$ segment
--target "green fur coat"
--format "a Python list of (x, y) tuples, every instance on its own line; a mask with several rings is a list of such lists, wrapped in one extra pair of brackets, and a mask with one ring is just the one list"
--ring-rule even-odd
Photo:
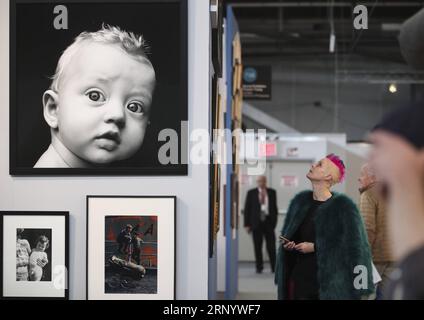
[[(334, 193), (332, 197), (318, 208), (315, 214), (314, 221), (316, 237), (315, 248), (318, 268), (317, 275), (319, 286), (319, 296), (321, 300), (336, 299), (359, 299), (374, 292), (374, 287), (372, 273), (372, 259), (365, 229), (362, 218), (355, 204), (346, 195)], [(281, 234), (287, 238), (291, 239), (304, 219), (313, 201), (312, 191), (303, 191), (296, 195), (290, 204)], [(276, 267), (275, 282), (278, 287), (278, 299), (287, 299), (287, 283), (290, 254), (279, 245)], [(355, 266), (364, 266), (367, 272), (363, 272), (364, 268), (362, 267), (354, 271)], [(355, 288), (354, 281), (358, 289)]]

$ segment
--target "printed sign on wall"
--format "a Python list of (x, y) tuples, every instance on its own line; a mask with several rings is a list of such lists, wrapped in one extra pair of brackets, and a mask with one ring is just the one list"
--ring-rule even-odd
[(299, 183), (298, 177), (293, 175), (283, 175), (281, 178), (281, 187), (291, 188), (295, 188), (298, 187)]
[(243, 98), (247, 100), (250, 99), (271, 100), (271, 91), (272, 79), (271, 66), (245, 66), (243, 72)]

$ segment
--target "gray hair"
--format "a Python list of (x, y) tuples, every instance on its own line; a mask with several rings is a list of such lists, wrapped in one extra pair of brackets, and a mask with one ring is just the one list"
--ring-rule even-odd
[(376, 177), (375, 171), (369, 163), (365, 163), (362, 168), (363, 168), (365, 172), (366, 172), (368, 176), (377, 178)]
[(58, 93), (59, 84), (60, 80), (63, 76), (66, 67), (73, 57), (84, 44), (88, 42), (94, 42), (104, 44), (117, 45), (127, 53), (135, 57), (147, 60), (151, 65), (151, 63), (147, 56), (150, 52), (150, 48), (142, 35), (138, 35), (132, 32), (128, 32), (123, 30), (118, 27), (103, 24), (100, 30), (93, 32), (84, 31), (77, 36), (72, 44), (66, 48), (60, 57), (56, 69), (55, 74), (51, 77), (52, 81), (50, 89)]

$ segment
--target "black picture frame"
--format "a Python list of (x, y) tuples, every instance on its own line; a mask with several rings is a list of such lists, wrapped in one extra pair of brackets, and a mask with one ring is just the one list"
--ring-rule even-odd
[[(69, 273), (69, 212), (63, 211), (0, 211), (0, 300), (69, 300)], [(63, 237), (63, 243), (59, 248), (64, 248), (63, 258), (61, 259), (64, 264), (65, 269), (65, 287), (57, 289), (55, 290), (60, 290), (59, 295), (61, 296), (44, 294), (40, 293), (40, 295), (9, 295), (5, 289), (5, 272), (4, 263), (6, 262), (4, 248), (8, 246), (4, 239), (5, 235), (4, 229), (5, 225), (4, 218), (7, 217), (17, 217), (23, 219), (25, 216), (25, 222), (28, 226), (32, 221), (38, 223), (34, 219), (41, 218), (48, 218), (46, 222), (41, 222), (41, 226), (45, 228), (52, 228), (51, 233), (52, 235), (54, 231), (52, 227), (56, 223), (54, 217), (62, 217), (64, 230), (59, 230), (54, 233), (60, 237)], [(57, 243), (52, 243), (52, 247), (50, 252), (55, 252), (55, 247), (59, 247)], [(50, 271), (52, 276), (50, 281), (54, 287), (53, 270), (51, 266)], [(16, 231), (14, 231), (15, 248), (16, 251)], [(26, 281), (31, 285), (35, 282), (32, 281)], [(58, 236), (54, 236), (52, 240), (56, 240)], [(50, 256), (48, 260), (52, 260)], [(18, 281), (12, 281), (12, 283)]]
[[(86, 200), (86, 215), (87, 219), (86, 228), (86, 300), (110, 299), (117, 300), (126, 300), (130, 299), (128, 294), (132, 293), (135, 300), (176, 300), (176, 295), (177, 281), (176, 277), (177, 253), (177, 237), (176, 233), (177, 217), (177, 196), (151, 195), (144, 195), (140, 196), (132, 195), (127, 196), (123, 195), (87, 195)], [(165, 283), (172, 286), (172, 290), (165, 290), (161, 289), (163, 295), (161, 296), (144, 292), (140, 293), (131, 292), (117, 292), (119, 293), (104, 292), (98, 287), (100, 281), (105, 281), (102, 285), (104, 286), (103, 291), (106, 291), (106, 270), (104, 275), (105, 279), (98, 279), (98, 275), (102, 276), (100, 269), (94, 273), (90, 265), (90, 261), (99, 261), (90, 257), (91, 252), (90, 247), (94, 240), (105, 239), (102, 235), (95, 234), (92, 241), (90, 229), (93, 227), (94, 221), (90, 218), (94, 216), (97, 222), (106, 226), (106, 221), (103, 222), (103, 218), (109, 217), (128, 218), (130, 217), (135, 218), (151, 216), (151, 212), (144, 211), (145, 206), (149, 207), (149, 201), (162, 201), (172, 201), (171, 216), (168, 216), (170, 212), (164, 213), (159, 210), (154, 210), (154, 214), (158, 222), (156, 228), (158, 233), (157, 240), (160, 246), (160, 241), (172, 241), (171, 249), (164, 253), (159, 252), (158, 255), (171, 255), (167, 257), (172, 261), (173, 266), (160, 266), (161, 258), (158, 257), (156, 268), (162, 267), (161, 275), (169, 278), (172, 283), (161, 281), (161, 283)], [(126, 211), (125, 205), (138, 205), (137, 209), (131, 206), (132, 210)], [(102, 226), (95, 225), (93, 230), (100, 231)], [(105, 250), (100, 254), (104, 259), (106, 255)], [(102, 210), (102, 202), (104, 199), (106, 207)], [(90, 286), (95, 287), (97, 283), (97, 288), (91, 290)], [(91, 200), (101, 201), (96, 204)], [(159, 281), (157, 279), (156, 285), (157, 289)], [(113, 201), (118, 201), (119, 203), (113, 204)], [(93, 206), (90, 209), (90, 200)], [(106, 263), (101, 267), (106, 268)], [(96, 280), (92, 280), (96, 274)], [(106, 237), (106, 230), (103, 235)], [(93, 251), (98, 254), (98, 250)], [(149, 276), (148, 270), (146, 277)], [(159, 206), (159, 202), (155, 203)], [(121, 210), (121, 214), (117, 213)], [(156, 278), (158, 274), (156, 270)]]
[(223, 4), (223, 0), (215, 0), (214, 2), (217, 10), (212, 18), (216, 18), (216, 25), (212, 25), (212, 61), (214, 68), (215, 74), (216, 72), (217, 77), (222, 77), (223, 67), (223, 59), (222, 54), (223, 50), (222, 46), (223, 36), (223, 10), (224, 12)]
[[(182, 121), (188, 121), (188, 7), (187, 0), (128, 0), (124, 2), (117, 0), (36, 0), (10, 0), (10, 160), (9, 173), (13, 176), (179, 176), (188, 174), (188, 166), (182, 153), (185, 152), (188, 138), (183, 135)], [(89, 168), (75, 167), (50, 167), (36, 168), (32, 167), (50, 144), (50, 129), (43, 117), (42, 94), (49, 85), (59, 57), (64, 49), (71, 44), (73, 39), (82, 31), (95, 31), (101, 28), (102, 23), (118, 26), (127, 31), (143, 34), (152, 50), (149, 58), (154, 66), (156, 74), (156, 84), (149, 122), (142, 145), (135, 154), (128, 159), (111, 163), (106, 166), (97, 164)], [(167, 128), (175, 130), (178, 134), (179, 163), (162, 165), (158, 159), (158, 151), (166, 142), (158, 141), (159, 131)], [(54, 30), (52, 21), (56, 15), (52, 11), (56, 5), (65, 5), (68, 9), (68, 30)], [(73, 19), (72, 13), (79, 18)]]

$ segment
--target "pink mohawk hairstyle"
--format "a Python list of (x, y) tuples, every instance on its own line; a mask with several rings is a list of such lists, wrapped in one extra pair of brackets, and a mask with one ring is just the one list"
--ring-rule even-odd
[(345, 166), (342, 160), (337, 155), (333, 154), (330, 154), (326, 156), (326, 158), (333, 162), (337, 167), (339, 169), (340, 177), (340, 182), (344, 182), (343, 181), (345, 177)]

